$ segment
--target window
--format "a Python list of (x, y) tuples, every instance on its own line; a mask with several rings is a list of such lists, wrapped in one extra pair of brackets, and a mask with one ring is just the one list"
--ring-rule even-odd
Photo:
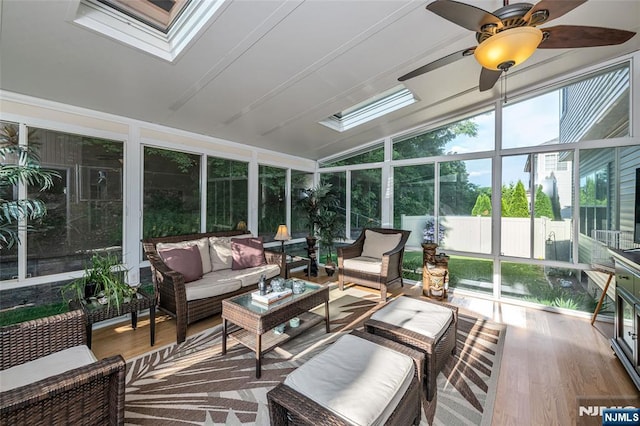
[(365, 227), (378, 227), (381, 223), (381, 169), (356, 170), (351, 172), (351, 225), (350, 234), (353, 239), (357, 238)]
[[(18, 246), (16, 243), (9, 248), (3, 241), (0, 241), (0, 281), (17, 278), (18, 274)], [(15, 123), (0, 121), (0, 144), (6, 144), (17, 145), (19, 142), (19, 125)], [(18, 200), (18, 186), (10, 184), (3, 179), (0, 183), (0, 200), (13, 201)], [(0, 223), (3, 227), (2, 234), (5, 238), (10, 239), (9, 232), (13, 235), (17, 235), (18, 229), (17, 223), (10, 225), (0, 218)], [(13, 165), (17, 164), (17, 157), (10, 155), (0, 157), (0, 163), (3, 165)]]
[(47, 205), (47, 214), (40, 220), (29, 223), (35, 228), (27, 232), (27, 276), (39, 276), (83, 269), (93, 251), (106, 252), (122, 257), (123, 195), (123, 142), (65, 133), (43, 129), (31, 128), (29, 132), (28, 143), (38, 151), (42, 167), (58, 172), (60, 179), (54, 179), (54, 186), (42, 192), (36, 188), (27, 188), (28, 198), (40, 198)]
[(278, 226), (286, 223), (286, 180), (287, 170), (269, 166), (259, 165), (258, 202), (258, 235), (263, 236), (265, 242), (273, 241), (273, 237), (275, 236)]
[(439, 206), (440, 224), (445, 230), (444, 240), (440, 242), (440, 247), (464, 251), (480, 253), (490, 253), (492, 229), (491, 222), (491, 212), (486, 212), (486, 207), (479, 209), (479, 205), (491, 205), (491, 159), (481, 159), (477, 160), (444, 162), (440, 164), (440, 202)]
[(495, 147), (495, 113), (491, 111), (455, 122), (427, 132), (405, 135), (393, 140), (393, 159), (395, 160), (456, 154), (460, 154), (472, 152), (489, 151)]
[(338, 203), (337, 211), (341, 225), (340, 234), (342, 235), (346, 235), (346, 221), (347, 201), (346, 172), (333, 172), (331, 173), (324, 173), (320, 175), (320, 181), (323, 185), (328, 183), (332, 185), (332, 189), (335, 193), (337, 197)]
[(384, 147), (383, 143), (379, 143), (358, 151), (350, 153), (346, 156), (318, 162), (321, 167), (332, 167), (350, 165), (354, 165), (379, 162), (384, 161)]
[(309, 225), (307, 224), (306, 213), (303, 208), (301, 211), (298, 203), (303, 195), (303, 191), (312, 187), (313, 185), (313, 173), (291, 170), (291, 227), (289, 231), (291, 238), (302, 238), (309, 235)]
[(435, 200), (435, 164), (424, 164), (424, 165), (397, 167), (393, 168), (394, 196), (393, 204), (394, 208), (394, 227), (399, 229), (412, 230), (406, 246), (420, 247), (427, 218), (432, 218), (435, 214), (434, 204)]
[(241, 228), (247, 224), (248, 216), (248, 163), (213, 157), (207, 157), (207, 231), (211, 232)]
[(200, 199), (200, 156), (183, 152), (151, 147), (144, 147), (143, 226), (143, 238), (186, 234), (200, 232)]

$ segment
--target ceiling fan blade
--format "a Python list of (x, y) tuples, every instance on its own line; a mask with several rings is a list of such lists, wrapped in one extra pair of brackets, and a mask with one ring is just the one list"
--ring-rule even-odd
[(483, 67), (481, 71), (479, 83), (479, 88), (480, 92), (486, 91), (491, 89), (496, 83), (499, 79), (503, 71), (499, 70), (494, 70), (488, 69)]
[(546, 28), (542, 28), (543, 34), (549, 33), (543, 40), (537, 48), (543, 49), (556, 48), (575, 48), (601, 46), (615, 45), (624, 43), (634, 36), (635, 32), (617, 29), (599, 27), (583, 26), (562, 25)]
[(586, 2), (587, 0), (542, 0), (534, 5), (522, 18), (525, 22), (529, 22), (530, 16), (536, 12), (545, 10), (548, 12), (548, 16), (544, 22), (548, 22), (552, 20), (560, 17)]
[(501, 29), (503, 25), (501, 20), (496, 16), (489, 12), (471, 5), (450, 0), (436, 0), (425, 7), (430, 11), (454, 23), (474, 32), (480, 32), (483, 25), (490, 24), (495, 24)]
[(471, 47), (451, 54), (437, 60), (414, 70), (398, 78), (399, 81), (405, 81), (436, 69), (454, 62), (466, 56), (472, 55), (476, 47)]

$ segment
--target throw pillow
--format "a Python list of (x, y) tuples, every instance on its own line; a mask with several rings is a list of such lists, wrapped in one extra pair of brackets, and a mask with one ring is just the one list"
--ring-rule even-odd
[(232, 257), (232, 270), (238, 270), (253, 267), (261, 266), (266, 264), (266, 259), (264, 254), (263, 241), (262, 236), (257, 238), (231, 239)]
[(211, 262), (209, 251), (209, 243), (208, 238), (204, 237), (196, 240), (189, 240), (180, 242), (172, 243), (157, 243), (156, 246), (157, 251), (169, 249), (180, 248), (186, 248), (190, 246), (197, 246), (200, 252), (202, 263), (203, 274), (205, 274), (212, 271), (212, 267)]
[(158, 252), (160, 256), (166, 265), (173, 270), (180, 273), (184, 276), (185, 283), (201, 279), (203, 274), (202, 262), (199, 250), (197, 246), (193, 245), (188, 247), (182, 248), (165, 249)]
[(209, 241), (210, 259), (213, 271), (215, 271), (232, 268), (232, 261), (231, 238), (253, 238), (252, 234), (243, 234), (231, 237), (209, 237)]
[(370, 257), (378, 259), (381, 259), (384, 253), (393, 249), (398, 245), (401, 239), (402, 234), (385, 234), (369, 230), (365, 230), (365, 239), (361, 256)]

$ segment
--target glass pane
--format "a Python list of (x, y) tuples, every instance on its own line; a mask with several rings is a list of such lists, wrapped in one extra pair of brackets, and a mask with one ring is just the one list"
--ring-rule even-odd
[(200, 156), (177, 151), (149, 147), (145, 147), (144, 151), (143, 224), (144, 229), (143, 234), (145, 238), (186, 234), (200, 232)]
[(324, 173), (320, 175), (320, 181), (323, 185), (328, 183), (332, 185), (332, 190), (336, 195), (338, 202), (337, 211), (341, 225), (339, 235), (346, 235), (346, 172), (335, 172), (333, 173)]
[[(502, 228), (501, 251), (502, 255), (530, 258), (565, 261), (571, 261), (572, 245), (572, 199), (573, 169), (570, 152), (552, 152), (550, 153), (503, 157), (503, 169), (501, 207), (501, 224)], [(533, 237), (531, 223), (531, 206), (533, 202)], [(535, 190), (532, 198), (530, 187), (532, 179)]]
[(27, 272), (32, 277), (83, 269), (93, 251), (109, 252), (121, 258), (122, 250), (123, 203), (123, 143), (119, 142), (41, 129), (32, 129), (29, 133), (29, 145), (37, 148), (42, 166), (56, 171), (61, 178), (54, 179), (52, 188), (40, 192), (38, 187), (28, 187), (28, 195), (42, 200), (47, 205), (47, 214), (35, 223), (31, 220), (34, 230), (28, 232), (27, 245)]
[(298, 202), (304, 195), (303, 191), (312, 187), (313, 185), (313, 173), (291, 170), (291, 228), (289, 232), (292, 238), (302, 238), (307, 236), (309, 232), (305, 213)]
[(394, 196), (394, 227), (399, 229), (412, 230), (407, 245), (419, 247), (422, 242), (426, 219), (434, 217), (435, 166), (431, 164), (413, 166), (399, 167), (393, 168)]
[[(547, 143), (570, 142), (625, 137), (629, 135), (630, 106), (629, 95), (629, 66), (625, 65), (611, 69), (551, 92), (519, 102), (508, 104), (503, 110), (503, 148), (510, 148), (542, 145)], [(535, 123), (535, 131), (532, 131), (532, 123)]]
[(449, 262), (449, 287), (474, 291), (479, 292), (493, 294), (493, 262), (490, 260), (456, 256), (451, 255)]
[(351, 172), (351, 228), (350, 233), (352, 239), (358, 238), (364, 227), (379, 227), (381, 223), (381, 169), (369, 169), (367, 170), (359, 170)]
[(491, 111), (450, 124), (428, 132), (403, 136), (393, 141), (393, 160), (456, 154), (493, 150), (495, 145), (495, 113)]
[(321, 161), (319, 164), (320, 167), (330, 167), (350, 165), (355, 165), (369, 163), (380, 162), (384, 161), (384, 145), (380, 144), (373, 147), (369, 147), (362, 151), (357, 153), (353, 153), (349, 154), (349, 157), (337, 159), (333, 159), (329, 161)]
[(207, 231), (211, 232), (235, 229), (241, 229), (246, 226), (248, 218), (248, 163), (213, 157), (207, 157)]
[(258, 235), (263, 236), (265, 242), (272, 241), (277, 231), (279, 224), (286, 224), (286, 169), (282, 169), (268, 166), (261, 166), (259, 168), (259, 196), (258, 201), (259, 205), (258, 218)]
[[(17, 278), (18, 270), (18, 246), (17, 241), (18, 223), (14, 219), (10, 222), (5, 219), (4, 215), (0, 215), (0, 280), (7, 280)], [(15, 123), (0, 121), (0, 164), (4, 170), (6, 164), (12, 166), (17, 164), (17, 156), (13, 155), (12, 150), (19, 145), (19, 125)], [(3, 204), (17, 201), (18, 197), (18, 190), (16, 185), (10, 184), (8, 180), (4, 178), (0, 181), (0, 199)]]
[(491, 236), (492, 232), (491, 217), (477, 214), (478, 210), (477, 206), (485, 197), (489, 198), (489, 205), (491, 205), (491, 159), (481, 159), (479, 160), (445, 162), (440, 164), (440, 204), (439, 208), (440, 220), (440, 225), (444, 227), (444, 238), (440, 243), (440, 247), (479, 253), (491, 253)]
[(519, 299), (548, 306), (570, 309), (592, 313), (595, 308), (597, 301), (588, 290), (589, 286), (587, 276), (583, 271), (567, 268), (560, 268), (522, 263), (502, 262), (501, 267), (502, 284), (501, 289), (503, 297)]

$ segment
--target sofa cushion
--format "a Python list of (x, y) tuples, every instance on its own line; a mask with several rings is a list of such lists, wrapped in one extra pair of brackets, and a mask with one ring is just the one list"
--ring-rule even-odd
[(404, 296), (400, 296), (373, 314), (370, 318), (378, 321), (397, 326), (434, 339), (436, 341), (442, 336), (453, 320), (453, 311), (447, 307), (434, 303), (419, 300), (415, 298)]
[(244, 287), (252, 285), (257, 284), (262, 274), (265, 274), (267, 279), (269, 279), (279, 275), (280, 273), (280, 267), (275, 264), (266, 264), (261, 266), (243, 269), (234, 271), (236, 277), (241, 280), (243, 288)]
[(287, 376), (284, 383), (354, 425), (383, 425), (390, 416), (409, 387), (414, 376), (414, 363), (410, 357), (356, 336), (347, 334), (341, 337), (327, 349), (312, 358)]
[(365, 232), (365, 238), (362, 251), (361, 256), (381, 259), (384, 253), (393, 249), (399, 244), (402, 234), (397, 233), (391, 234), (384, 234), (366, 229)]
[(69, 371), (73, 369), (88, 365), (97, 361), (91, 350), (85, 345), (81, 345), (65, 349), (37, 359), (0, 371), (0, 375), (1, 391), (4, 392)]
[(263, 237), (259, 237), (253, 238), (238, 239), (232, 238), (231, 242), (232, 254), (232, 270), (239, 270), (247, 268), (261, 266), (266, 264), (266, 260), (264, 252), (263, 241)]
[(233, 259), (231, 245), (231, 239), (248, 238), (253, 238), (252, 234), (242, 234), (231, 237), (209, 237), (209, 249), (212, 271), (216, 271), (226, 269), (231, 269)]
[(360, 256), (354, 258), (348, 259), (344, 259), (343, 264), (344, 270), (356, 270), (362, 272), (374, 274), (380, 274), (382, 270), (382, 260), (378, 258)]
[(198, 300), (221, 295), (238, 290), (242, 287), (242, 281), (238, 279), (235, 272), (230, 269), (225, 269), (204, 275), (201, 279), (185, 284), (185, 289), (187, 301)]
[(184, 276), (185, 283), (200, 279), (203, 274), (202, 262), (199, 249), (194, 245), (183, 248), (164, 249), (158, 251), (159, 255), (167, 266), (173, 270), (180, 273)]
[(192, 246), (197, 246), (200, 252), (203, 273), (211, 272), (212, 268), (209, 250), (209, 239), (205, 237), (199, 239), (173, 243), (156, 243), (156, 250), (158, 251), (166, 249), (182, 248), (186, 248)]

